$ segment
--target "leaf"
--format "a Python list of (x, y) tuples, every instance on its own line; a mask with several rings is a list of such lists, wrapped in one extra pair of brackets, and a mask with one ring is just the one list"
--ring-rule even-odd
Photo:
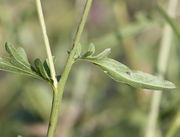
[(44, 69), (45, 69), (47, 74), (48, 74), (49, 77), (51, 77), (49, 64), (47, 59), (46, 59), (43, 64)]
[(41, 76), (45, 79), (49, 80), (50, 78), (47, 72), (46, 73), (46, 69), (45, 69), (43, 64), (42, 63), (40, 59), (36, 59), (34, 62), (36, 68), (39, 73), (40, 75), (41, 73)]
[(10, 44), (11, 43), (6, 43), (5, 46), (6, 50), (12, 58), (13, 58), (18, 62), (25, 67), (27, 67), (27, 69), (30, 65), (28, 61), (27, 63), (27, 58), (25, 57), (27, 57), (25, 53), (23, 53), (25, 52), (21, 50), (23, 49), (20, 49), (18, 50), (14, 48), (15, 47)]
[(15, 60), (11, 58), (5, 57), (1, 57), (0, 60), (0, 70), (11, 72), (18, 73), (18, 74), (22, 74), (34, 77), (40, 79), (42, 78), (34, 72), (29, 70), (31, 68), (27, 69), (21, 66), (21, 64), (20, 64)]
[(154, 76), (150, 74), (139, 71), (132, 70), (130, 69), (125, 65), (113, 59), (106, 57), (110, 54), (110, 50), (108, 49), (107, 49), (103, 51), (103, 52), (96, 56), (91, 57), (81, 58), (82, 59), (92, 63), (96, 65), (100, 68), (110, 77), (116, 81), (119, 82), (127, 84), (137, 88), (156, 89), (156, 90), (165, 89), (174, 89), (175, 87), (175, 85), (171, 82), (164, 80), (163, 80), (158, 77)]
[(92, 42), (89, 46), (88, 52), (90, 53), (90, 56), (94, 54), (95, 52), (95, 46)]
[(25, 51), (23, 48), (19, 47), (18, 49), (17, 47), (17, 51), (20, 57), (21, 55), (22, 59), (23, 61), (24, 59), (24, 63), (25, 62), (29, 65), (30, 65)]
[(17, 73), (17, 74), (21, 74), (30, 76), (38, 79), (45, 80), (51, 82), (53, 81), (50, 78), (50, 74), (49, 67), (46, 61), (45, 62), (43, 65), (39, 58), (35, 60), (35, 64), (36, 68), (33, 67), (29, 62), (26, 54), (24, 50), (25, 49), (19, 48), (16, 49), (12, 44), (8, 43), (6, 43), (5, 46), (6, 50), (10, 56), (8, 57), (0, 57), (0, 70)]
[(80, 57), (83, 58), (91, 58), (100, 59), (105, 58), (111, 53), (111, 49), (109, 48), (106, 49), (97, 55), (96, 56), (92, 56), (95, 52), (95, 47), (93, 43), (91, 43), (88, 50), (85, 54)]
[[(49, 78), (49, 80), (52, 84), (53, 82), (53, 80), (51, 78), (51, 74), (49, 64), (49, 62), (47, 58), (43, 63), (44, 70), (45, 70)], [(56, 77), (58, 82), (59, 81), (61, 77), (61, 75), (57, 75)], [(55, 56), (53, 59), (55, 63)]]
[(89, 46), (89, 47), (88, 51), (81, 57), (85, 57), (92, 56), (95, 52), (95, 47), (93, 43), (92, 42)]
[(76, 52), (74, 58), (75, 59), (79, 58), (81, 55), (81, 44), (79, 43), (77, 47)]
[(109, 48), (105, 49), (104, 51), (97, 55), (92, 58), (98, 59), (102, 59), (108, 57), (111, 52), (111, 49)]

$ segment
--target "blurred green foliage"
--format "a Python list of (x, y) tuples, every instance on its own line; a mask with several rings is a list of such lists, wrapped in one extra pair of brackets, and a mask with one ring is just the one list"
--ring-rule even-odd
[[(126, 85), (117, 83), (110, 79), (95, 67), (88, 63), (77, 63), (74, 66), (66, 86), (60, 120), (60, 124), (57, 131), (57, 137), (74, 137), (143, 137), (147, 120), (150, 105), (151, 91), (149, 90), (136, 89)], [(112, 48), (112, 52), (111, 57), (120, 61), (134, 69), (139, 69), (154, 74), (157, 72), (157, 59), (162, 32), (163, 25), (166, 21), (158, 11), (156, 7), (157, 3), (161, 3), (162, 7), (166, 7), (167, 1), (161, 0), (102, 0), (94, 0), (93, 5), (85, 31), (81, 40), (82, 45), (87, 45), (91, 42), (95, 43), (97, 52), (107, 48)], [(52, 97), (51, 89), (44, 83), (38, 80), (0, 71), (0, 137), (14, 137), (18, 135), (25, 137), (41, 137), (45, 136), (47, 129)], [(23, 0), (0, 0), (0, 54), (4, 56), (4, 45), (7, 40), (12, 43), (17, 47), (22, 46), (26, 51), (31, 62), (36, 58), (41, 58), (43, 61), (46, 57), (43, 45), (42, 36), (35, 7), (35, 1), (31, 0), (21, 1)], [(48, 32), (53, 53), (56, 60), (56, 69), (59, 74), (62, 71), (68, 55), (67, 52), (71, 46), (73, 35), (81, 14), (83, 0), (43, 0), (43, 5)], [(179, 109), (180, 101), (179, 88), (180, 90), (180, 61), (179, 63), (180, 51), (179, 42), (175, 36), (170, 54), (166, 78), (176, 84), (177, 88), (173, 91), (164, 91), (160, 109), (159, 124), (160, 134), (164, 135), (169, 128), (172, 121)], [(177, 14), (176, 23), (178, 24), (180, 20)], [(178, 130), (175, 137), (179, 136), (180, 130)], [(89, 47), (83, 46), (84, 50)]]

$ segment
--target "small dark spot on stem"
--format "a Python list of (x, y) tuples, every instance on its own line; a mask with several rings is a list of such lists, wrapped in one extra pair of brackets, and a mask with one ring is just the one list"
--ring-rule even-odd
[(57, 75), (56, 77), (58, 82), (59, 81), (61, 77), (61, 75)]
[(50, 121), (49, 123), (49, 127), (51, 127), (52, 123)]
[(131, 72), (126, 72), (126, 75), (127, 73), (130, 77), (131, 76)]
[(68, 54), (70, 54), (70, 51), (67, 51)]

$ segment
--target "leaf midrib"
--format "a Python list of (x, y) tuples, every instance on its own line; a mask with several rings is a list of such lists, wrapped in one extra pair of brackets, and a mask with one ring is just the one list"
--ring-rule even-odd
[[(160, 88), (166, 89), (164, 88), (169, 89), (170, 89), (174, 88), (166, 85), (161, 86), (163, 85), (154, 85), (157, 83), (151, 84), (153, 83), (148, 83), (138, 80), (133, 79), (135, 78), (125, 77), (119, 72), (114, 69), (106, 67), (104, 64), (104, 66), (100, 63), (94, 59), (90, 60), (92, 59), (88, 59), (86, 58), (83, 60), (86, 60), (90, 62), (94, 63), (100, 67), (105, 69), (102, 70), (109, 70), (115, 73), (120, 75), (124, 80), (124, 83), (129, 84), (130, 84), (131, 86), (131, 82), (135, 82), (133, 83), (132, 84), (136, 83), (137, 85), (140, 84), (144, 84), (141, 86), (145, 85), (144, 86), (148, 85), (146, 86), (151, 86), (153, 88), (157, 88), (155, 89)], [(131, 72), (131, 73), (135, 73), (133, 71), (129, 69)], [(171, 82), (170, 82), (170, 83), (174, 84)]]
[[(34, 76), (38, 76), (39, 78), (39, 75), (38, 75), (32, 71), (30, 70), (31, 71), (26, 71), (23, 69), (21, 69), (21, 68), (14, 65), (10, 65), (10, 64), (4, 62), (0, 62), (0, 64), (6, 65), (6, 66), (20, 71), (21, 72)], [(18, 73), (20, 72), (15, 72)], [(29, 67), (28, 69), (30, 69)], [(8, 71), (9, 71), (9, 70), (8, 69)], [(12, 72), (12, 71), (11, 70), (11, 72)]]

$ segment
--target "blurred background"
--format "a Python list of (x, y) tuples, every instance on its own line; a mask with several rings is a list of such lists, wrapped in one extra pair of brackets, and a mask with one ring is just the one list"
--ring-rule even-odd
[[(61, 114), (57, 131), (57, 137), (144, 137), (150, 109), (150, 103), (152, 92), (151, 90), (136, 89), (124, 84), (118, 83), (109, 78), (96, 67), (88, 63), (83, 62), (79, 62), (74, 65), (67, 83), (63, 98), (63, 102)], [(138, 69), (153, 74), (157, 74), (157, 61), (161, 40), (163, 33), (163, 27), (166, 22), (157, 9), (157, 4), (159, 4), (167, 10), (168, 0), (94, 0), (86, 27), (81, 40), (84, 52), (88, 48), (88, 44), (92, 42), (96, 45), (97, 53), (106, 48), (112, 48), (112, 52), (111, 57), (127, 65), (133, 69)], [(41, 81), (23, 76), (0, 71), (0, 137), (15, 137), (19, 135), (26, 137), (45, 137), (47, 129), (52, 99), (52, 93), (50, 87)], [(0, 0), (0, 56), (6, 55), (4, 45), (6, 41), (13, 43), (17, 47), (22, 46), (26, 51), (31, 62), (36, 58), (46, 59), (41, 30), (38, 20), (35, 4), (35, 0)], [(56, 70), (59, 74), (62, 72), (68, 56), (67, 52), (71, 47), (74, 34), (81, 16), (84, 0), (43, 0), (42, 2), (50, 41), (55, 59)], [(167, 71), (165, 78), (175, 83), (178, 88), (172, 91), (164, 91), (161, 102), (158, 120), (158, 131), (159, 137), (165, 136), (173, 121), (180, 117), (179, 113), (180, 97), (180, 65), (179, 57), (180, 49), (178, 38), (174, 35), (169, 57)], [(180, 24), (180, 10), (177, 10), (176, 15), (175, 22)], [(180, 137), (179, 122), (176, 126), (176, 132), (174, 137)]]

